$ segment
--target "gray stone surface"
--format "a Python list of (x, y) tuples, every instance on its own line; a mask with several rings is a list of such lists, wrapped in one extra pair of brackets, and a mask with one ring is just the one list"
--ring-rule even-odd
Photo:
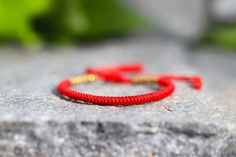
[(208, 0), (157, 0), (150, 0), (146, 1), (142, 0), (128, 0), (131, 4), (145, 15), (156, 25), (158, 30), (164, 32), (169, 35), (174, 36), (180, 39), (190, 41), (195, 41), (202, 37), (203, 34), (207, 25), (208, 12), (207, 7), (208, 9)]
[[(87, 47), (50, 50), (32, 54), (24, 54), (6, 49), (1, 49), (0, 60), (0, 137), (0, 156), (15, 157), (23, 156), (30, 157), (48, 157), (55, 156), (59, 157), (100, 156), (119, 156), (171, 157), (175, 156), (182, 157), (194, 156), (231, 157), (236, 156), (236, 132), (235, 128), (236, 114), (236, 102), (235, 91), (236, 85), (235, 54), (225, 54), (223, 50), (205, 49), (192, 51), (182, 44), (174, 41), (147, 38), (147, 39), (134, 39), (110, 42), (99, 45)], [(129, 63), (130, 62), (144, 62), (148, 73), (201, 74), (204, 79), (204, 87), (201, 92), (195, 91), (184, 83), (177, 83), (176, 91), (172, 96), (157, 102), (127, 107), (108, 107), (68, 101), (62, 99), (55, 94), (54, 89), (58, 82), (64, 78), (81, 74), (86, 66), (97, 66), (107, 64)], [(127, 95), (148, 92), (158, 87), (140, 85), (136, 86), (109, 84), (101, 82), (84, 85), (75, 88), (90, 93), (113, 95)]]
[(235, 23), (236, 21), (236, 0), (213, 0), (212, 7), (212, 15), (214, 20), (218, 22)]

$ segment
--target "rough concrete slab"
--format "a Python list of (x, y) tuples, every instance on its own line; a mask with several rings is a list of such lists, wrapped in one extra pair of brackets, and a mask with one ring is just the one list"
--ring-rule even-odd
[[(56, 156), (60, 157), (81, 156), (158, 156), (163, 157), (182, 156), (236, 156), (236, 136), (235, 132), (236, 110), (236, 103), (235, 90), (236, 84), (235, 55), (231, 54), (217, 53), (213, 49), (189, 50), (185, 45), (172, 41), (156, 39), (134, 39), (128, 40), (116, 41), (90, 47), (59, 49), (50, 50), (32, 54), (23, 54), (4, 49), (0, 55), (0, 75), (1, 83), (0, 90), (0, 156), (7, 156), (11, 157), (20, 156), (47, 157)], [(66, 101), (55, 95), (54, 89), (58, 82), (66, 77), (81, 74), (86, 66), (96, 66), (106, 64), (137, 62), (145, 62), (148, 73), (199, 74), (203, 76), (205, 84), (202, 92), (197, 92), (184, 83), (178, 83), (177, 89), (171, 97), (157, 102), (127, 107), (109, 107)], [(93, 84), (83, 85), (75, 88), (89, 93), (111, 95), (127, 95), (141, 93), (157, 89), (157, 87), (140, 85), (136, 86), (108, 84), (98, 82)]]

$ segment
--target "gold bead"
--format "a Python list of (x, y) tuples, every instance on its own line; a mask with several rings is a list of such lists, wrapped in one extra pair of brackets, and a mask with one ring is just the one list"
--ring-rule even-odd
[(92, 74), (91, 74), (87, 76), (89, 81), (92, 82), (96, 80), (97, 79), (96, 75)]
[(132, 78), (132, 83), (138, 84), (139, 83), (154, 83), (158, 81), (158, 77), (156, 76), (137, 76)]
[(85, 75), (74, 77), (69, 79), (72, 84), (78, 84), (82, 83), (93, 82), (97, 79), (96, 75), (92, 74), (88, 74), (90, 75)]

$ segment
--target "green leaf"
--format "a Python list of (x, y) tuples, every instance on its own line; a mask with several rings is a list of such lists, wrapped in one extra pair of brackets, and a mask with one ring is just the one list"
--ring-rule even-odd
[(83, 39), (90, 40), (103, 38), (126, 33), (134, 30), (144, 26), (144, 20), (132, 11), (126, 8), (117, 0), (54, 0), (54, 4), (50, 11), (46, 14), (36, 21), (36, 26), (38, 31), (41, 32), (46, 40), (52, 41), (67, 42), (76, 41), (74, 40)]
[(32, 27), (31, 20), (36, 16), (47, 10), (50, 4), (50, 0), (0, 0), (0, 39), (3, 40), (11, 40), (20, 42), (24, 44), (25, 45), (29, 45), (34, 43), (38, 43), (40, 42), (39, 37)]
[(38, 44), (42, 41), (61, 43), (65, 43), (74, 42), (78, 40), (88, 40), (99, 39), (118, 35), (128, 33), (140, 28), (145, 24), (143, 19), (132, 11), (121, 4), (119, 0), (0, 0), (0, 41), (14, 41), (19, 42), (26, 46), (30, 46), (32, 44)]
[(204, 41), (206, 42), (204, 43), (209, 43), (216, 46), (220, 46), (220, 47), (236, 49), (236, 26), (220, 26), (222, 27), (213, 28), (207, 35)]
[(97, 0), (83, 0), (82, 3), (83, 3), (83, 7), (86, 12), (87, 17), (89, 22), (88, 29), (82, 33), (81, 32), (80, 37), (91, 38), (96, 38), (122, 34), (130, 32), (143, 27), (145, 24), (144, 20), (141, 17), (134, 13), (134, 11), (122, 6), (118, 0), (103, 0), (102, 2)]

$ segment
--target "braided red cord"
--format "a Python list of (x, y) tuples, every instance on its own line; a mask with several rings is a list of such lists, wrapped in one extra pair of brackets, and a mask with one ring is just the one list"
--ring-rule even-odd
[[(195, 89), (200, 90), (202, 86), (202, 81), (201, 77), (197, 76), (192, 77), (175, 75), (160, 75), (158, 80), (156, 83), (163, 87), (161, 90), (145, 94), (136, 95), (132, 96), (101, 96), (79, 92), (69, 89), (73, 84), (69, 79), (63, 81), (58, 85), (57, 89), (60, 94), (69, 97), (67, 98), (78, 100), (95, 104), (105, 105), (118, 106), (125, 106), (141, 104), (160, 100), (170, 95), (174, 92), (175, 87), (172, 80), (177, 80), (190, 82)], [(143, 70), (143, 64), (129, 64), (127, 65), (102, 67), (96, 68), (87, 68), (86, 71), (87, 74), (95, 74), (101, 79), (105, 81), (109, 81), (123, 83), (132, 83), (132, 79), (122, 74), (125, 72), (129, 72), (137, 73)]]
[(118, 106), (125, 106), (141, 104), (145, 103), (159, 100), (164, 98), (168, 96), (173, 93), (174, 89), (174, 87), (173, 83), (169, 80), (163, 80), (159, 81), (159, 84), (164, 87), (161, 90), (145, 94), (138, 95), (132, 96), (100, 96), (79, 92), (69, 89), (72, 85), (72, 83), (68, 80), (64, 80), (58, 85), (58, 89), (59, 93), (72, 99), (78, 100), (95, 104), (105, 105)]

